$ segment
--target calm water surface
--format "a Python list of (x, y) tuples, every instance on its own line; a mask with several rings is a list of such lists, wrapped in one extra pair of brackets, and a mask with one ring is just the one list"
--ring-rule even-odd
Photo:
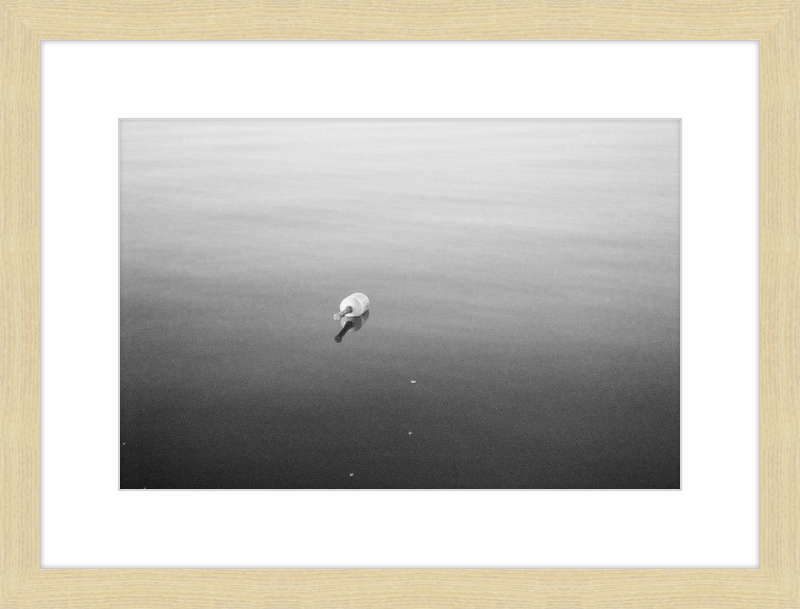
[[(678, 121), (122, 121), (121, 131), (121, 488), (679, 488), (679, 459), (679, 128)], [(342, 328), (332, 317), (344, 296), (362, 291), (372, 300), (369, 320), (335, 341)]]

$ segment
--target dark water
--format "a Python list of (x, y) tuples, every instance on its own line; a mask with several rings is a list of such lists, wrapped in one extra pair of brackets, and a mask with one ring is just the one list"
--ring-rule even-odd
[[(122, 121), (121, 134), (121, 488), (679, 488), (679, 122), (666, 121), (285, 121)], [(371, 299), (370, 319), (335, 342), (341, 327), (332, 317), (343, 297), (360, 290)]]

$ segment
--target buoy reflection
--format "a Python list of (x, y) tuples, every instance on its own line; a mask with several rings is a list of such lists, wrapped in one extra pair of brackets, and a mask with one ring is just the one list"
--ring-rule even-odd
[(340, 318), (340, 323), (342, 330), (336, 335), (334, 339), (337, 343), (341, 343), (344, 336), (350, 331), (356, 332), (361, 329), (369, 317), (370, 311), (368, 310), (359, 316), (350, 318), (344, 317)]

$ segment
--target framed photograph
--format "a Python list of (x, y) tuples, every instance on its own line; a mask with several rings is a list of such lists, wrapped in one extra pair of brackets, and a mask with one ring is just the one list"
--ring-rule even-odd
[[(186, 4), (173, 9), (120, 4), (47, 7), (23, 3), (6, 5), (3, 32), (4, 233), (3, 373), (1, 606), (237, 606), (490, 606), (798, 606), (796, 486), (798, 425), (794, 394), (794, 210), (797, 71), (790, 59), (798, 46), (796, 6), (786, 3), (566, 7), (532, 3), (487, 15), (484, 5), (463, 6), (457, 15), (440, 7), (277, 7)], [(685, 233), (684, 171), (705, 149), (690, 111), (594, 116), (572, 110), (492, 116), (491, 111), (414, 109), (371, 116), (360, 106), (325, 119), (314, 108), (233, 117), (180, 107), (189, 86), (150, 71), (174, 109), (114, 114), (112, 139), (119, 158), (109, 159), (92, 134), (64, 131), (77, 164), (53, 162), (39, 144), (69, 122), (52, 109), (81, 103), (95, 113), (104, 96), (67, 67), (77, 56), (42, 51), (51, 40), (440, 40), (757, 40), (760, 77), (760, 237), (722, 246), (708, 236), (705, 258), (684, 258), (699, 234), (757, 223), (734, 191), (755, 191), (755, 174), (738, 163), (718, 173), (719, 196), (704, 220)], [(471, 521), (476, 540), (511, 536), (524, 517), (526, 491), (620, 491), (602, 514), (580, 516), (567, 494), (547, 509), (585, 520), (575, 530), (621, 531), (627, 510), (644, 496), (653, 510), (636, 522), (640, 544), (658, 546), (658, 529), (681, 545), (680, 524), (668, 523), (671, 498), (695, 496), (694, 510), (721, 523), (708, 538), (718, 553), (674, 558), (644, 563), (682, 568), (551, 568), (588, 565), (553, 555), (553, 562), (514, 558), (498, 545), (484, 554), (462, 542)], [(270, 491), (272, 520), (314, 518), (283, 561), (209, 567), (216, 532), (160, 562), (133, 541), (148, 521), (168, 523), (183, 509), (187, 524), (217, 518), (234, 538), (246, 536), (248, 514), (232, 515), (234, 490)], [(712, 423), (722, 483), (699, 484), (683, 453), (685, 415), (696, 416), (699, 396), (721, 403), (758, 390), (760, 425), (742, 409)], [(733, 102), (743, 81), (711, 45), (692, 51), (705, 81), (695, 89), (729, 126), (703, 137), (736, 143), (755, 131), (742, 117), (757, 105)], [(59, 182), (92, 198), (91, 170), (103, 184), (117, 180), (118, 209), (108, 207), (106, 243), (119, 244), (118, 257), (89, 251), (84, 212), (52, 203)], [(40, 409), (42, 393), (85, 391), (95, 403), (111, 382), (119, 398), (115, 436), (102, 439), (119, 456), (116, 465), (94, 452), (84, 435), (95, 433), (92, 410)], [(704, 285), (719, 352), (740, 352), (733, 365), (701, 362), (681, 333), (698, 320), (681, 300), (687, 280)], [(289, 58), (297, 50), (284, 47), (261, 76), (286, 90), (299, 74), (323, 87), (352, 49), (332, 49), (327, 60)], [(379, 544), (405, 535), (425, 504), (432, 525), (456, 511), (449, 539), (429, 527), (409, 539), (451, 540), (450, 552)], [(116, 512), (103, 502), (81, 506), (79, 479), (111, 480), (115, 493), (140, 512)], [(484, 55), (478, 42), (474, 81), (511, 81), (511, 47)], [(759, 513), (758, 564), (746, 569), (721, 540), (748, 537), (738, 526)], [(402, 88), (407, 81), (387, 51), (371, 48), (376, 86)], [(222, 89), (246, 71), (231, 49), (204, 59)], [(99, 261), (119, 276), (115, 305), (89, 287)], [(727, 281), (760, 286), (760, 337), (741, 327), (756, 305)], [(679, 79), (644, 50), (639, 86)], [(102, 337), (120, 357), (95, 350), (91, 320), (112, 316), (120, 335)], [(136, 88), (141, 76), (110, 46), (104, 67)], [(417, 61), (462, 71), (444, 43), (421, 50)], [(88, 532), (91, 521), (103, 524), (113, 560), (94, 564), (99, 537)], [(182, 42), (152, 50), (152, 61), (175, 66)], [(41, 348), (42, 327), (69, 329), (59, 348)], [(450, 491), (450, 495), (405, 504), (397, 491)], [(702, 394), (683, 373), (686, 360), (706, 374)], [(587, 566), (625, 566), (604, 536), (608, 555)], [(760, 511), (746, 501), (759, 466)], [(133, 569), (113, 528), (128, 529)], [(308, 568), (357, 566), (371, 550), (381, 568)], [(185, 494), (170, 508), (162, 490), (215, 492)], [(80, 256), (57, 255), (58, 232)], [(364, 545), (379, 520), (391, 534)], [(747, 362), (760, 341), (759, 378)], [(509, 498), (509, 503), (477, 500), (479, 491)], [(382, 512), (357, 532), (359, 513)], [(307, 545), (315, 534), (324, 539), (328, 555)], [(457, 98), (464, 78), (443, 79)], [(759, 433), (759, 465), (747, 451)], [(275, 526), (275, 547), (293, 545)], [(70, 546), (81, 558), (63, 562)], [(331, 501), (312, 506), (323, 490)]]
[(120, 488), (125, 489), (680, 489), (680, 120), (121, 120), (120, 124), (121, 304)]

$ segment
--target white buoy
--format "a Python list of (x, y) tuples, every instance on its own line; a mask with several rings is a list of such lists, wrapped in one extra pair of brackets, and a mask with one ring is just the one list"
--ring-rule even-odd
[(364, 293), (354, 293), (343, 300), (340, 305), (340, 311), (334, 315), (334, 319), (338, 321), (343, 317), (348, 317), (350, 318), (360, 316), (369, 309), (369, 299)]

